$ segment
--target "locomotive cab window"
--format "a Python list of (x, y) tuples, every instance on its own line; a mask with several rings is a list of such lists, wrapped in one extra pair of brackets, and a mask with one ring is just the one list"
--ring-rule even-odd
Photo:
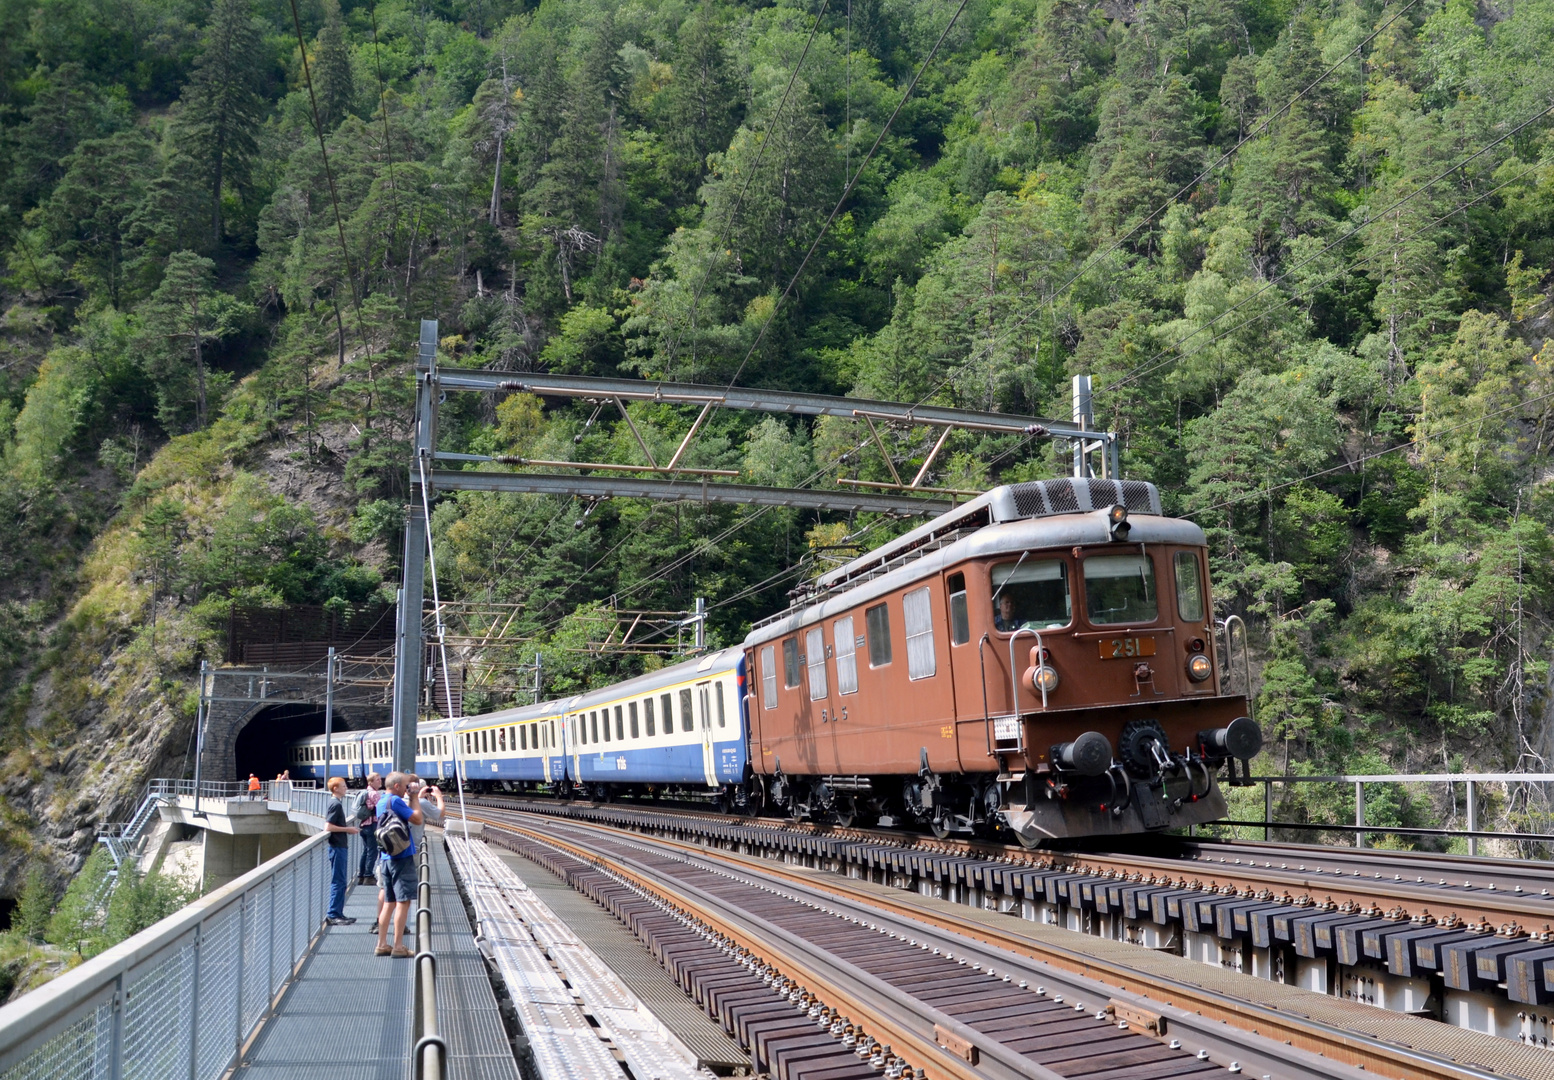
[(1151, 559), (1143, 555), (1088, 556), (1084, 561), (1084, 570), (1087, 614), (1091, 624), (1104, 625), (1153, 622), (1157, 617), (1158, 605)]
[(1183, 551), (1176, 554), (1174, 561), (1178, 616), (1184, 622), (1201, 622), (1204, 617), (1203, 591), (1200, 578), (1198, 557), (1195, 553)]
[(951, 641), (954, 645), (966, 644), (970, 639), (969, 616), (967, 602), (965, 576), (962, 572), (948, 576), (947, 583), (949, 594)]
[(1008, 633), (1021, 629), (1047, 630), (1066, 626), (1072, 621), (1072, 605), (1066, 562), (1059, 560), (1026, 560), (995, 565), (991, 572), (995, 630)]
[(903, 597), (903, 610), (906, 632), (908, 676), (911, 681), (931, 677), (936, 674), (936, 657), (934, 649), (932, 613), (928, 587), (906, 593)]

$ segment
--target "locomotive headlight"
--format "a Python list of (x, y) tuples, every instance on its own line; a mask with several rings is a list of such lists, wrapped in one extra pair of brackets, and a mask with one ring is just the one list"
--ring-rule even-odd
[(1045, 664), (1041, 664), (1034, 669), (1031, 677), (1034, 688), (1041, 692), (1051, 693), (1056, 689), (1060, 681), (1059, 675), (1055, 668)]
[(1208, 679), (1212, 673), (1212, 663), (1207, 655), (1199, 653), (1190, 657), (1187, 663), (1187, 671), (1190, 678), (1197, 683)]
[(1131, 530), (1131, 526), (1128, 520), (1128, 511), (1125, 505), (1115, 503), (1107, 512), (1110, 539), (1114, 541), (1123, 542), (1127, 540)]

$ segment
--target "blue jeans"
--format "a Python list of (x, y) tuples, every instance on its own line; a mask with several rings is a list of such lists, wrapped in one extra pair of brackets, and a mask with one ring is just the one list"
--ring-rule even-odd
[(331, 918), (343, 917), (343, 909), (347, 888), (347, 878), (349, 866), (349, 848), (329, 846), (328, 850), (331, 873), (331, 885), (330, 898), (327, 916)]
[(360, 833), (362, 844), (362, 851), (358, 877), (370, 877), (374, 876), (379, 853), (375, 826), (362, 826)]

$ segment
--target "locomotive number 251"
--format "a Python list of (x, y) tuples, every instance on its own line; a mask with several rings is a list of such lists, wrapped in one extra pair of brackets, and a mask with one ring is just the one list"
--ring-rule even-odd
[(1100, 659), (1147, 657), (1156, 655), (1156, 640), (1152, 637), (1126, 637), (1102, 640), (1100, 644)]

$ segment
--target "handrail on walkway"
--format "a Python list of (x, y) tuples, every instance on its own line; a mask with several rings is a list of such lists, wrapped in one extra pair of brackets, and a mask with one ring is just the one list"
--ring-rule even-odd
[[(1554, 785), (1554, 773), (1502, 773), (1360, 774), (1322, 775), (1270, 775), (1249, 777), (1247, 783), (1263, 785), (1263, 817), (1261, 821), (1225, 818), (1211, 824), (1262, 828), (1264, 840), (1269, 840), (1272, 828), (1299, 831), (1326, 831), (1354, 834), (1357, 849), (1366, 847), (1369, 833), (1422, 837), (1465, 837), (1470, 858), (1480, 856), (1479, 841), (1485, 839), (1554, 844), (1554, 833), (1494, 831), (1480, 829), (1480, 784)], [(1366, 784), (1465, 784), (1466, 828), (1434, 828), (1379, 825), (1366, 820)], [(1274, 784), (1332, 784), (1353, 786), (1354, 816), (1352, 824), (1279, 821), (1274, 819)]]
[(412, 1055), (415, 1080), (443, 1080), (447, 1075), (447, 1046), (439, 1033), (436, 994), (436, 958), (432, 951), (431, 928), (432, 923), (430, 869), (428, 850), (424, 842), (418, 850), (418, 893), (416, 914), (416, 947), (413, 994), (414, 1004), (414, 1022), (412, 1031), (415, 1041)]
[(0, 1010), (0, 1080), (75, 1080), (82, 1077), (177, 1077), (189, 1080), (217, 1080), (230, 1071), (323, 929), (330, 883), (325, 834), (321, 832)]

